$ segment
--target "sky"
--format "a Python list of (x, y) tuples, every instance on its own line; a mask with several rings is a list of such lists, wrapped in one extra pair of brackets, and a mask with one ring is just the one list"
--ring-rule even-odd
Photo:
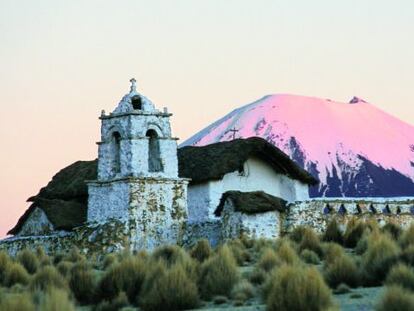
[(0, 237), (4, 236), (28, 207), (27, 198), (37, 193), (57, 171), (77, 160), (96, 159), (100, 127), (98, 117), (102, 109), (112, 111), (129, 88), (129, 79), (134, 76), (138, 82), (138, 91), (149, 98), (160, 108), (166, 106), (174, 115), (171, 121), (174, 134), (184, 140), (230, 111), (268, 94), (283, 93), (313, 96), (348, 102), (355, 94), (409, 123), (414, 124), (414, 95), (413, 91), (414, 53), (414, 1), (348, 0), (289, 0), (141, 0), (0, 0), (0, 161), (2, 165), (0, 179)]

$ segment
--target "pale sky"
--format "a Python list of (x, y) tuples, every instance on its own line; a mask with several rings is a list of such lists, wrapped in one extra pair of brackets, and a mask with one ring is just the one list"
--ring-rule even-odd
[(346, 102), (356, 95), (410, 123), (414, 123), (414, 101), (413, 84), (414, 62), (414, 0), (380, 0), (301, 0), (150, 0), (144, 1), (110, 0), (0, 0), (0, 138), (1, 142), (0, 159), (2, 165), (0, 183), (0, 238), (10, 229), (28, 206), (25, 200), (45, 185), (58, 170), (79, 159), (86, 160), (96, 158), (100, 126), (98, 118), (101, 110), (112, 111), (129, 88), (129, 79), (134, 76), (138, 81), (138, 90), (153, 101), (160, 108), (167, 106), (174, 115), (172, 125), (175, 136), (185, 139), (231, 110), (268, 94), (281, 93), (316, 96)]

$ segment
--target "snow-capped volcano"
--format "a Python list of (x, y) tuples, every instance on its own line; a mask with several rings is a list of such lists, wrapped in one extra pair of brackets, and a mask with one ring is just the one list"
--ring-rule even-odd
[(245, 138), (253, 136), (259, 136), (274, 144), (288, 154), (299, 164), (320, 180), (320, 185), (310, 190), (311, 197), (323, 196), (336, 197), (344, 196), (351, 197), (385, 196), (414, 196), (414, 127), (388, 114), (356, 96), (348, 104), (319, 98), (281, 94), (268, 96), (233, 111), (187, 140), (181, 145), (204, 145), (220, 141), (226, 141), (235, 138)]

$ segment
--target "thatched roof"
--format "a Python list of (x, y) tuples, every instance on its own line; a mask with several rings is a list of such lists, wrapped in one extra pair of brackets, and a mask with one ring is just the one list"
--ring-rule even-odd
[(231, 201), (234, 207), (236, 212), (240, 212), (248, 214), (264, 213), (265, 212), (274, 211), (285, 212), (287, 208), (287, 201), (277, 197), (268, 194), (262, 191), (248, 192), (232, 191), (228, 191), (222, 195), (220, 202), (218, 206), (215, 211), (215, 216), (220, 216), (224, 208), (225, 203), (229, 200)]
[[(179, 176), (190, 178), (194, 184), (202, 181), (219, 179), (229, 172), (237, 171), (249, 157), (256, 156), (270, 164), (276, 172), (282, 173), (306, 183), (313, 184), (317, 182), (312, 176), (297, 165), (285, 154), (277, 148), (260, 138), (251, 138), (247, 139), (239, 139), (229, 142), (218, 143), (202, 147), (183, 147), (178, 150), (179, 168)], [(88, 191), (85, 180), (95, 180), (97, 176), (97, 160), (92, 161), (78, 161), (63, 169), (55, 175), (46, 187), (42, 188), (38, 194), (28, 199), (32, 204), (19, 220), (15, 227), (7, 233), (14, 235), (18, 233), (25, 222), (36, 207), (41, 208), (46, 214), (56, 229), (62, 229), (69, 230), (85, 222), (86, 220)]]
[(300, 167), (283, 152), (272, 144), (261, 138), (257, 137), (253, 137), (245, 139), (238, 139), (226, 142), (222, 142), (200, 147), (188, 146), (179, 149), (179, 169), (181, 177), (191, 178), (193, 183), (198, 183), (210, 180), (217, 180), (222, 178), (225, 174), (243, 169), (243, 165), (250, 157), (257, 157), (268, 163), (278, 173), (283, 174), (307, 184), (314, 185), (318, 183), (316, 179), (306, 171)]
[(17, 234), (36, 207), (41, 208), (46, 214), (48, 218), (54, 226), (55, 229), (60, 229), (69, 230), (85, 222), (86, 220), (88, 192), (85, 180), (94, 180), (97, 176), (97, 160), (92, 161), (78, 161), (63, 169), (54, 176), (47, 186), (41, 189), (37, 195), (28, 199), (29, 202), (33, 202), (26, 212), (21, 216), (16, 226), (9, 231), (8, 234)]

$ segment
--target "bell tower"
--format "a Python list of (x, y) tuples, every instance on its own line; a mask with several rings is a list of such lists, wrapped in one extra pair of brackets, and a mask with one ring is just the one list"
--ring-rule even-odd
[(150, 100), (137, 92), (136, 79), (130, 79), (131, 84), (129, 93), (124, 96), (113, 112), (107, 115), (103, 110), (100, 117), (101, 123), (101, 140), (98, 144), (98, 175), (97, 180), (88, 182), (88, 223), (100, 223), (116, 220), (127, 225), (132, 249), (156, 247), (161, 244), (177, 242), (180, 235), (180, 231), (187, 216), (187, 180), (178, 177), (177, 138), (172, 137), (169, 119), (171, 115), (165, 107), (162, 111), (157, 110)]

